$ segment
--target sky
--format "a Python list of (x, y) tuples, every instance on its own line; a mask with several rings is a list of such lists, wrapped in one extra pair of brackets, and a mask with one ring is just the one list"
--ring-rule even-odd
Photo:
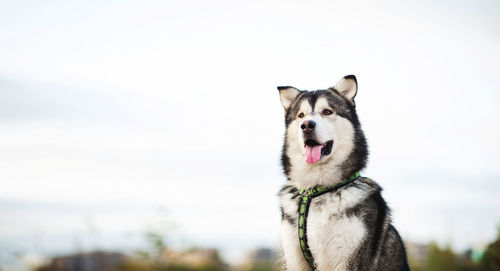
[(99, 248), (132, 249), (144, 245), (144, 231), (161, 231), (173, 247), (203, 246), (220, 248), (226, 260), (236, 263), (251, 247), (279, 247), (279, 216), (277, 191), (285, 182), (279, 162), (284, 127), (283, 110), (275, 87), (282, 84), (310, 90), (332, 87), (343, 75), (355, 74), (358, 79), (357, 110), (370, 147), (369, 165), (362, 173), (381, 184), (395, 224), (405, 240), (422, 243), (434, 240), (461, 250), (489, 242), (496, 236), (500, 221), (500, 154), (499, 95), (500, 83), (500, 3), (496, 1), (196, 1), (1, 1), (0, 18), (0, 251), (0, 256), (19, 251), (47, 255)]

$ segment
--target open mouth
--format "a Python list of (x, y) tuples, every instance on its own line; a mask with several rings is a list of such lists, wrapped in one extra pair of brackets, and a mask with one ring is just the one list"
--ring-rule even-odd
[(305, 154), (306, 162), (309, 164), (313, 164), (317, 162), (323, 157), (330, 154), (332, 151), (333, 144), (333, 140), (330, 140), (322, 144), (312, 139), (307, 139), (305, 142)]

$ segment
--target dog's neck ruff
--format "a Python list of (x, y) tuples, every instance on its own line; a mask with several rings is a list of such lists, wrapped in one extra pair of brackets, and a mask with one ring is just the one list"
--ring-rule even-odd
[(335, 191), (359, 178), (360, 176), (359, 172), (356, 172), (355, 174), (339, 183), (333, 186), (328, 187), (324, 187), (320, 186), (305, 190), (300, 188), (299, 193), (301, 196), (301, 200), (299, 205), (298, 234), (300, 247), (304, 257), (313, 270), (315, 270), (316, 266), (307, 242), (307, 220), (309, 208), (311, 202), (314, 198), (329, 192)]

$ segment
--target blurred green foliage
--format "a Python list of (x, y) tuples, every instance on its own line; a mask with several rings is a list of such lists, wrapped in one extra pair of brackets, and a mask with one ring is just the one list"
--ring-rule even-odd
[[(145, 238), (147, 242), (145, 249), (137, 251), (133, 257), (123, 257), (119, 265), (111, 266), (98, 265), (100, 271), (224, 271), (228, 270), (249, 271), (276, 271), (281, 269), (277, 266), (276, 261), (264, 260), (249, 261), (246, 265), (238, 267), (234, 267), (230, 269), (228, 265), (223, 262), (216, 250), (194, 248), (181, 251), (170, 250), (162, 235), (153, 231), (145, 233)], [(500, 227), (497, 238), (484, 249), (470, 250), (463, 253), (456, 253), (449, 246), (441, 247), (436, 243), (432, 242), (425, 246), (420, 246), (420, 248), (424, 248), (423, 252), (414, 255), (420, 255), (418, 260), (412, 258), (409, 253), (409, 261), (411, 270), (418, 271), (500, 271)], [(35, 270), (40, 271), (51, 271), (68, 270), (63, 267), (58, 267), (57, 261), (53, 261), (50, 265), (42, 266)], [(185, 255), (191, 256), (195, 255), (199, 258), (192, 257), (186, 260)], [(112, 253), (106, 253), (104, 251), (102, 255), (112, 255)]]
[(425, 270), (430, 271), (452, 271), (459, 270), (459, 263), (457, 257), (453, 251), (450, 247), (446, 247), (443, 249), (439, 248), (437, 244), (433, 242), (429, 246), (429, 250), (427, 260), (425, 266)]
[[(145, 250), (140, 250), (136, 251), (136, 257), (126, 260), (118, 271), (212, 271), (227, 270), (227, 266), (220, 258), (218, 254), (216, 254), (207, 262), (195, 266), (179, 263), (171, 260), (165, 257), (165, 252), (168, 247), (166, 243), (165, 238), (162, 234), (154, 231), (149, 231), (144, 235), (148, 245)], [(197, 248), (193, 248), (185, 251), (189, 252), (195, 252)]]
[(275, 263), (271, 263), (270, 262), (266, 263), (257, 263), (253, 264), (248, 267), (243, 269), (243, 271), (276, 271), (280, 270)]
[(500, 229), (496, 240), (489, 244), (486, 248), (484, 252), (479, 253), (480, 256), (477, 260), (474, 256), (474, 251), (469, 251), (463, 254), (456, 253), (449, 247), (440, 248), (437, 244), (433, 242), (428, 245), (428, 252), (425, 261), (421, 264), (410, 257), (409, 260), (411, 271), (500, 271)]
[(215, 271), (228, 270), (223, 266), (217, 265), (213, 265), (209, 264), (204, 266), (192, 267), (180, 264), (170, 263), (153, 264), (142, 261), (133, 260), (129, 260), (120, 267), (118, 271)]

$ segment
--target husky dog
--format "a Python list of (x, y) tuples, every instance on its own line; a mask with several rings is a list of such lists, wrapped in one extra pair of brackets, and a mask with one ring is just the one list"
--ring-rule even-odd
[(298, 238), (299, 205), (302, 199), (301, 191), (317, 187), (330, 187), (341, 183), (365, 167), (368, 153), (367, 144), (356, 113), (354, 98), (357, 92), (357, 81), (355, 76), (349, 75), (343, 78), (333, 87), (325, 90), (309, 91), (302, 91), (290, 86), (278, 87), (282, 104), (285, 110), (286, 131), (282, 154), (282, 166), (288, 182), (279, 192), (282, 218), (281, 227), (281, 241), (283, 253), (283, 270), (316, 270), (323, 271), (346, 270), (385, 270), (409, 270), (404, 245), (397, 231), (391, 224), (390, 211), (381, 195), (381, 187), (370, 178), (360, 177), (336, 190), (314, 198), (309, 204), (307, 223), (307, 246), (313, 262), (312, 266), (307, 260)]

